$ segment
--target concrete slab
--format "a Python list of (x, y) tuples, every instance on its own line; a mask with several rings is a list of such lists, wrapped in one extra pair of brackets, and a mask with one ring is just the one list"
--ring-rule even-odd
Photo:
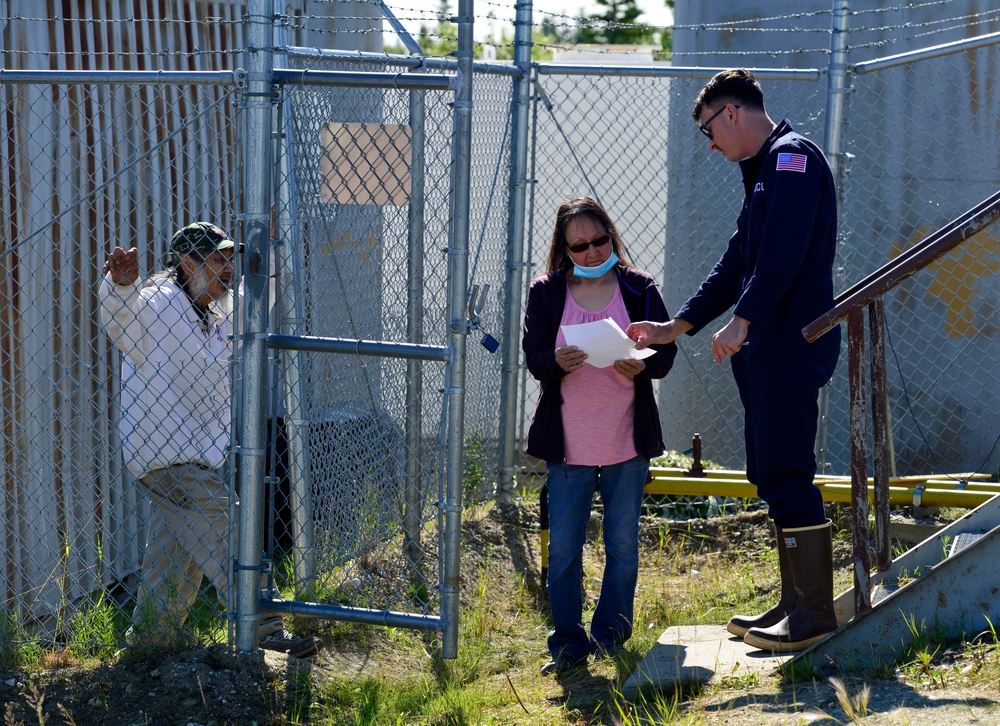
[(947, 523), (932, 524), (912, 523), (893, 520), (890, 520), (889, 529), (889, 535), (890, 539), (897, 539), (912, 545), (918, 544), (935, 535), (947, 525)]
[(724, 625), (694, 625), (669, 627), (640, 663), (623, 688), (623, 695), (628, 699), (635, 699), (641, 690), (672, 690), (682, 686), (718, 682), (725, 678), (741, 678), (755, 673), (761, 675), (772, 671), (791, 658), (791, 654), (773, 654), (746, 645), (727, 631)]

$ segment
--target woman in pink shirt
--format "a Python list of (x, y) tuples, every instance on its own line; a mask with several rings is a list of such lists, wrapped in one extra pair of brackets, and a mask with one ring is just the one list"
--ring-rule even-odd
[[(592, 652), (596, 659), (619, 653), (632, 633), (633, 605), (638, 569), (638, 521), (650, 459), (665, 450), (651, 380), (667, 375), (676, 353), (676, 345), (653, 346), (656, 354), (642, 360), (626, 358), (600, 369), (588, 363), (585, 351), (566, 344), (563, 326), (611, 319), (624, 331), (632, 320), (670, 320), (653, 277), (629, 264), (621, 237), (605, 210), (589, 196), (565, 201), (559, 208), (548, 258), (547, 273), (531, 283), (524, 322), (522, 345), (530, 372), (542, 384), (528, 436), (527, 453), (546, 461), (549, 529), (548, 589), (554, 628), (547, 638), (551, 658), (541, 672), (559, 674), (585, 663)], [(582, 622), (582, 552), (595, 488), (600, 494), (604, 512), (602, 527), (606, 561), (599, 599), (588, 634)]]

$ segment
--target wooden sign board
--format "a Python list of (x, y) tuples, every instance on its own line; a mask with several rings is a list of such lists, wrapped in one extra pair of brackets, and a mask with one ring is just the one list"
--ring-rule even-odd
[(325, 151), (321, 163), (321, 172), (325, 180), (321, 192), (322, 201), (348, 205), (386, 205), (401, 206), (409, 203), (411, 188), (411, 134), (409, 126), (395, 124), (331, 123), (321, 130), (321, 143)]

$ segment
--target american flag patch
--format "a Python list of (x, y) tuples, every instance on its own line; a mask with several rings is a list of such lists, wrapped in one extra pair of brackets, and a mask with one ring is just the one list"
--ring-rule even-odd
[(792, 153), (778, 153), (777, 160), (776, 170), (780, 171), (784, 170), (788, 171), (805, 172), (807, 158), (805, 155)]

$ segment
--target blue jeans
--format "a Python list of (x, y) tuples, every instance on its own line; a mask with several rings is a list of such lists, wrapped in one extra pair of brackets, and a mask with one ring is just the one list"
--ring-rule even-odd
[[(549, 541), (547, 585), (554, 627), (548, 637), (548, 647), (553, 659), (568, 665), (583, 661), (597, 648), (611, 649), (627, 641), (632, 632), (634, 596), (638, 573), (639, 519), (649, 462), (640, 456), (621, 463), (604, 467), (547, 464), (547, 480), (549, 523)], [(604, 509), (603, 532), (606, 560), (599, 600), (592, 618), (590, 639), (583, 625), (582, 554), (595, 486), (599, 491)]]

